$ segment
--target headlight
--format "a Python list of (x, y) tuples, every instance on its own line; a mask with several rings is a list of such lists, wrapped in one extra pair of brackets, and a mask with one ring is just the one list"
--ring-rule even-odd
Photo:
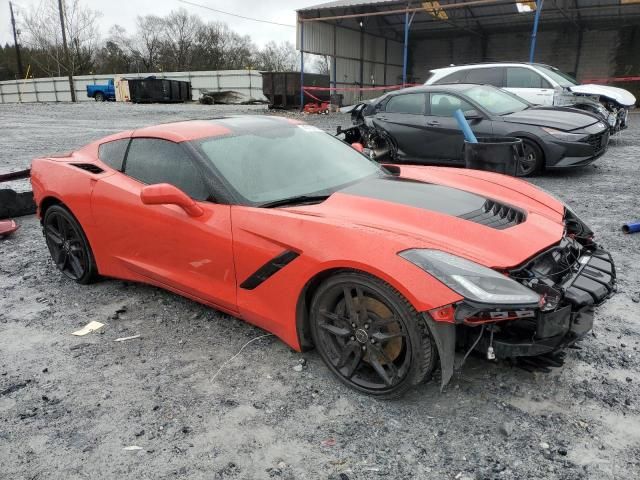
[(551, 128), (545, 127), (541, 127), (545, 132), (560, 140), (570, 142), (576, 142), (582, 140), (588, 135), (584, 133), (571, 133), (558, 130)]
[(454, 255), (437, 250), (423, 249), (413, 249), (400, 252), (400, 256), (426, 271), (460, 295), (472, 301), (489, 304), (530, 306), (539, 304), (541, 296), (517, 282), (491, 269)]

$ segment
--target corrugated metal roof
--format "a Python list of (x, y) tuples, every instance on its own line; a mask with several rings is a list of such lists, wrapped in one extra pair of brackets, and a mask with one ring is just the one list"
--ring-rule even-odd
[[(408, 6), (410, 10), (416, 12), (411, 28), (411, 36), (429, 35), (433, 33), (459, 31), (479, 35), (487, 29), (510, 29), (529, 27), (533, 20), (534, 11), (524, 13), (518, 11), (516, 0), (499, 0), (485, 2), (452, 0), (438, 0), (447, 16), (435, 15), (423, 6), (427, 3), (393, 0), (337, 0), (298, 10), (303, 16), (319, 18), (330, 17), (329, 22), (335, 22), (335, 16), (348, 15), (352, 17), (340, 22), (342, 26), (359, 29), (358, 23), (366, 18), (371, 20), (365, 22), (365, 31), (390, 38), (398, 38), (404, 28), (404, 14), (397, 12)], [(573, 28), (596, 28), (603, 25), (617, 25), (640, 24), (640, 3), (636, 0), (573, 0), (569, 2), (545, 2), (542, 10), (541, 21), (542, 28), (554, 25), (569, 25)], [(386, 11), (395, 11), (397, 13), (378, 15)], [(446, 7), (453, 4), (457, 5), (451, 9)], [(378, 14), (370, 17), (366, 14)]]
[(358, 0), (338, 0), (335, 1), (323, 3), (309, 7), (295, 10), (298, 11), (303, 11), (325, 9), (342, 8), (347, 7), (362, 6), (366, 5), (373, 6), (379, 5), (396, 3), (401, 4), (406, 4), (411, 3), (407, 1), (389, 0), (372, 0), (368, 1)]

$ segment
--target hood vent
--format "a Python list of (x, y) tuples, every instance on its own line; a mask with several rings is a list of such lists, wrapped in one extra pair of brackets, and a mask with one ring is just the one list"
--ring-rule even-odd
[(94, 164), (86, 163), (72, 163), (71, 165), (94, 174), (99, 174), (104, 172), (105, 171), (98, 166)]
[(525, 213), (520, 210), (510, 206), (502, 204), (493, 200), (488, 199), (481, 208), (460, 216), (461, 218), (499, 230), (505, 229), (523, 223), (526, 217)]

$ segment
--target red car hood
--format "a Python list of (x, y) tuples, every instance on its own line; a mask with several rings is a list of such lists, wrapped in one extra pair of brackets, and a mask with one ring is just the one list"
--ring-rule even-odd
[[(564, 206), (559, 201), (521, 180), (485, 172), (435, 167), (402, 167), (400, 177), (365, 180), (335, 193), (321, 204), (291, 207), (287, 211), (331, 219), (349, 228), (377, 229), (407, 248), (436, 248), (464, 257), (486, 266), (499, 269), (515, 267), (536, 254), (559, 242), (564, 232)], [(508, 208), (515, 220), (508, 226), (499, 228), (490, 225), (500, 218), (478, 218), (478, 213), (488, 200), (491, 205)]]

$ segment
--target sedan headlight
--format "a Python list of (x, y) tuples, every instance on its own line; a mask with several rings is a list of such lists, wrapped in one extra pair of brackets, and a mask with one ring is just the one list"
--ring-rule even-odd
[(516, 281), (491, 269), (460, 257), (437, 250), (425, 249), (413, 249), (400, 252), (399, 255), (430, 274), (462, 296), (472, 301), (487, 304), (529, 306), (538, 305), (540, 301), (539, 295)]
[(580, 141), (588, 135), (584, 133), (571, 133), (547, 127), (541, 127), (544, 131), (554, 137), (562, 141), (572, 142), (576, 142)]

